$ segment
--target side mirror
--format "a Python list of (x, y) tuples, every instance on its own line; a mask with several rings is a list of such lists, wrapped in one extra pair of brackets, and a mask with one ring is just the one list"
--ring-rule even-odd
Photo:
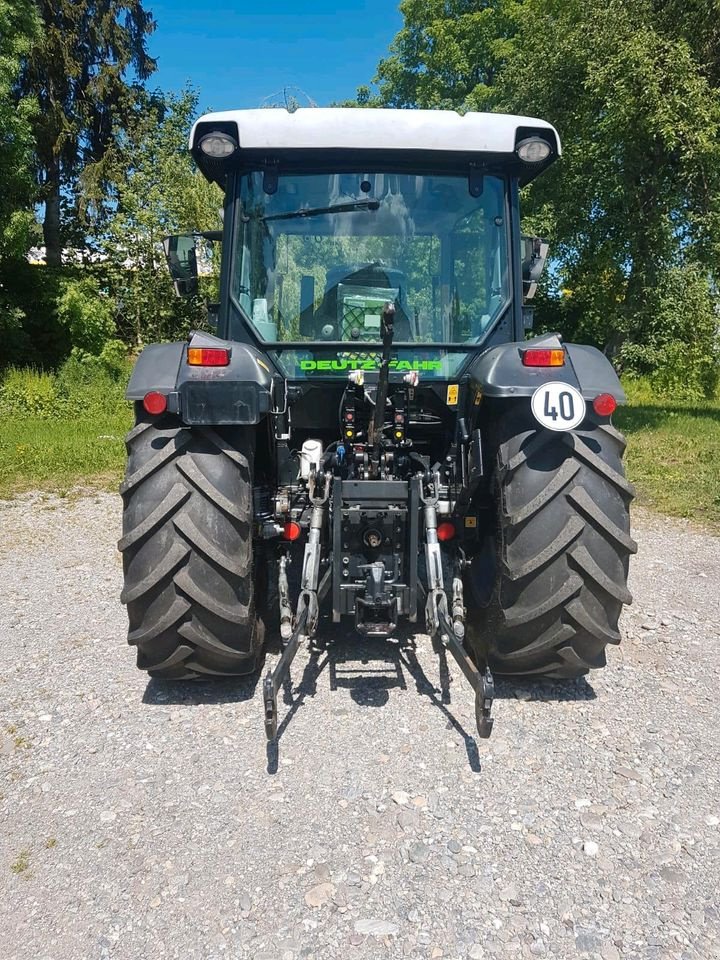
[(206, 301), (207, 317), (207, 325), (216, 331), (218, 326), (220, 304), (214, 302)]
[(523, 296), (525, 301), (532, 299), (536, 293), (538, 282), (543, 272), (549, 252), (549, 243), (537, 237), (522, 236), (521, 240), (522, 262)]
[(182, 234), (166, 237), (163, 241), (163, 245), (167, 262), (177, 295), (183, 297), (194, 295), (198, 290), (198, 268), (195, 238), (192, 234)]

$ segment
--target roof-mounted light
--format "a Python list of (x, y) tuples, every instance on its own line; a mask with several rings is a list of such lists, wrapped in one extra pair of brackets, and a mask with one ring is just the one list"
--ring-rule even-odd
[(229, 157), (238, 149), (238, 145), (235, 139), (226, 133), (217, 131), (206, 134), (199, 142), (198, 147), (208, 157), (219, 160), (223, 160)]
[(550, 155), (552, 151), (551, 145), (545, 140), (539, 137), (530, 137), (521, 141), (516, 148), (516, 152), (520, 160), (526, 163), (535, 164), (545, 161)]

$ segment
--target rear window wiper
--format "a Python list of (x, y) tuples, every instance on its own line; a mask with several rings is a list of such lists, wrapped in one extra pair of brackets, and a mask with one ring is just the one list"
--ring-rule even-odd
[(310, 217), (338, 213), (351, 212), (363, 210), (374, 211), (378, 209), (381, 203), (377, 200), (369, 199), (367, 200), (361, 200), (319, 208), (310, 208), (284, 213), (266, 216), (258, 218), (265, 221), (265, 222)]

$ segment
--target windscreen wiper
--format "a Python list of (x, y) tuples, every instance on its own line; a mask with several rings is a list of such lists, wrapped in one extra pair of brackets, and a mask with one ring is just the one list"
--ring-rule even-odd
[(310, 217), (338, 213), (350, 212), (362, 210), (373, 211), (378, 209), (380, 205), (379, 200), (367, 199), (320, 208), (310, 208), (284, 213), (261, 217), (265, 222)]

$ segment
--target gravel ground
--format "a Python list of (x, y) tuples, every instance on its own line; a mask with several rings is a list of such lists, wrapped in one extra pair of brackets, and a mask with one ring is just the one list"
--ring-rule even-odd
[(427, 638), (370, 647), (343, 637), (317, 659), (301, 654), (292, 675), (301, 692), (280, 740), (279, 757), (266, 757), (259, 690), (254, 683), (162, 685), (136, 671), (120, 604), (119, 503), (115, 496), (95, 495), (73, 501), (31, 496), (0, 505), (0, 640), (6, 653), (0, 692), (1, 835), (0, 840), (0, 955), (11, 960), (251, 958), (257, 960), (385, 958), (720, 958), (718, 789), (720, 713), (716, 689), (720, 660), (718, 539), (656, 516), (636, 517), (640, 551), (631, 570), (635, 604), (624, 617), (625, 643), (611, 652), (609, 668), (571, 686), (501, 683), (493, 739), (475, 741), (471, 693), (451, 663), (450, 703), (443, 702), (438, 661)]

